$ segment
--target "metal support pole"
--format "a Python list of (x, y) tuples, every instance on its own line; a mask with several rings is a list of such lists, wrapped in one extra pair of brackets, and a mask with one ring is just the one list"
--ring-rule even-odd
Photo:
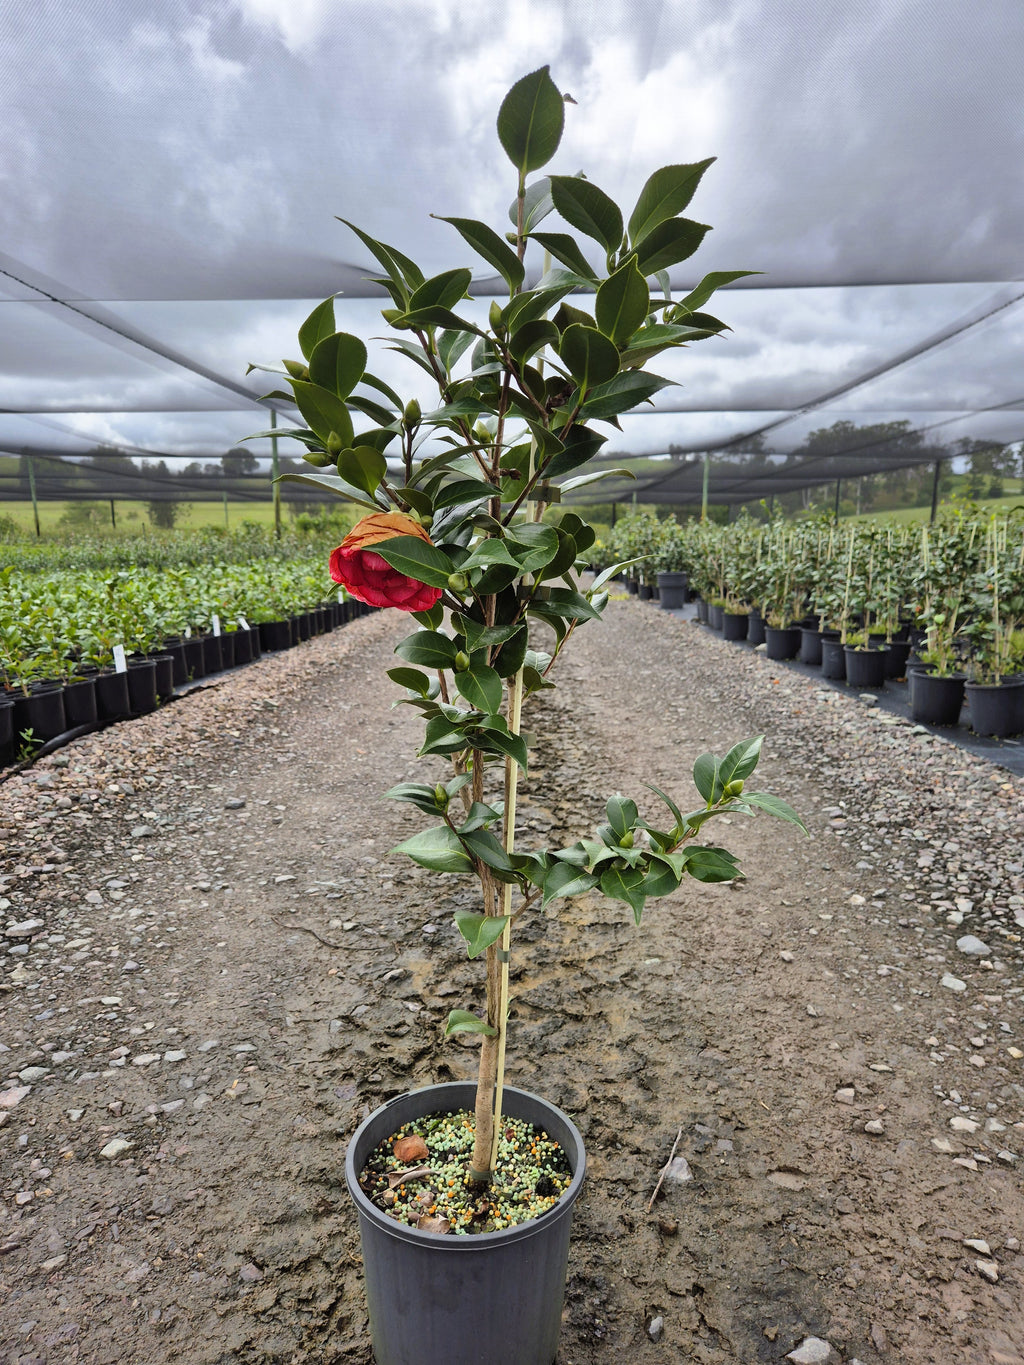
[(112, 497), (109, 501), (110, 501), (111, 524), (113, 529), (116, 529), (115, 501)]
[(35, 527), (37, 537), (41, 536), (40, 520), (36, 490), (34, 466), (32, 458), (27, 452), (23, 452), (23, 456), (27, 469), (29, 486), (34, 515)]
[(614, 529), (616, 522), (617, 503), (612, 501), (611, 508), (611, 525)]
[[(276, 435), (271, 437), (272, 453), (272, 478), (275, 538), (280, 539), (281, 535), (281, 518), (280, 487), (277, 481), (279, 476), (278, 447)], [(277, 429), (277, 417), (276, 410), (271, 409), (271, 427)]]
[(940, 478), (941, 459), (936, 459), (934, 466), (930, 516), (930, 522), (934, 523), (936, 518), (938, 502)]
[(704, 458), (701, 513), (701, 522), (707, 520), (710, 463), (710, 453), (705, 453)]
[(226, 530), (229, 526), (228, 498), (226, 490), (223, 494), (224, 523)]
[(834, 519), (838, 522), (840, 510), (841, 479), (837, 478), (836, 482), (834, 516)]

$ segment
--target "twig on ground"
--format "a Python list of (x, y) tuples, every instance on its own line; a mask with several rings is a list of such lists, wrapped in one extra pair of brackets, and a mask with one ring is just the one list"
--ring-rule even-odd
[(656, 1198), (661, 1188), (674, 1157), (682, 1135), (682, 1128), (680, 1127), (668, 1159), (660, 1174), (657, 1184), (648, 1204), (646, 1212), (650, 1213)]

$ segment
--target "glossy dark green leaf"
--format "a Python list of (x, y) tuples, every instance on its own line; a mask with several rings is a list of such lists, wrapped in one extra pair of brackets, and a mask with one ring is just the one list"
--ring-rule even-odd
[(573, 237), (565, 233), (533, 233), (530, 237), (577, 276), (596, 282), (598, 275)]
[(387, 473), (387, 461), (383, 454), (371, 446), (359, 445), (359, 446), (342, 450), (339, 454), (337, 464), (339, 476), (372, 496)]
[[(366, 346), (360, 338), (343, 332), (335, 332), (317, 341), (309, 358), (309, 371), (311, 381), (343, 399), (347, 398), (362, 378), (366, 367), (367, 353)], [(384, 413), (384, 422), (391, 416), (383, 409), (379, 410)]]
[(535, 319), (525, 323), (516, 330), (508, 340), (509, 351), (521, 366), (545, 346), (550, 345), (557, 348), (560, 337), (559, 331), (549, 319)]
[(607, 437), (587, 427), (575, 425), (565, 438), (564, 449), (555, 455), (546, 468), (546, 477), (555, 478), (579, 468), (594, 456), (607, 441)]
[(685, 219), (673, 218), (659, 224), (646, 236), (637, 249), (637, 266), (646, 278), (689, 258), (699, 247), (710, 226)]
[(418, 631), (400, 641), (394, 652), (409, 663), (422, 665), (434, 669), (443, 669), (453, 667), (457, 651), (454, 642), (447, 636), (432, 630)]
[(462, 1010), (452, 1010), (449, 1014), (443, 1036), (448, 1037), (461, 1032), (468, 1032), (482, 1034), (488, 1036), (497, 1036), (498, 1030), (470, 1012)]
[(437, 816), (440, 810), (436, 801), (434, 788), (421, 784), (403, 783), (392, 788), (384, 794), (387, 798), (405, 801), (430, 814)]
[(555, 528), (541, 523), (525, 522), (513, 525), (509, 530), (508, 537), (510, 550), (522, 572), (533, 573), (542, 569), (554, 559), (559, 550), (559, 540)]
[(675, 381), (668, 380), (643, 370), (627, 370), (621, 372), (605, 383), (592, 388), (581, 409), (581, 414), (584, 418), (597, 420), (612, 417), (630, 411), (664, 388), (673, 385)]
[(454, 914), (455, 924), (468, 946), (468, 957), (473, 960), (502, 937), (505, 926), (511, 918), (507, 916), (492, 916), (466, 911), (456, 910)]
[(681, 877), (674, 872), (672, 868), (662, 861), (652, 862), (644, 877), (642, 888), (646, 898), (656, 899), (670, 894), (676, 890), (680, 884)]
[(299, 472), (288, 472), (279, 476), (281, 482), (294, 481), (318, 488), (321, 493), (327, 491), (349, 501), (376, 511), (382, 510), (377, 503), (366, 498), (362, 493), (334, 474), (319, 474)]
[(416, 669), (398, 667), (387, 670), (387, 676), (399, 686), (418, 692), (425, 697), (430, 690), (433, 681), (425, 674)]
[(474, 870), (472, 861), (454, 832), (445, 824), (418, 833), (389, 851), (393, 853), (404, 853), (421, 866), (433, 871), (456, 873), (470, 872)]
[(738, 863), (734, 856), (726, 850), (714, 847), (698, 846), (685, 850), (686, 872), (697, 880), (704, 883), (716, 883), (734, 880), (739, 874)]
[(551, 176), (551, 191), (555, 208), (570, 225), (601, 243), (609, 253), (617, 251), (622, 242), (624, 229), (621, 211), (611, 198), (590, 181), (578, 177)]
[(697, 163), (662, 167), (650, 176), (642, 189), (635, 208), (629, 219), (628, 230), (631, 243), (636, 246), (659, 224), (683, 212), (690, 202), (704, 173), (716, 158), (712, 157)]
[(474, 737), (474, 742), (483, 749), (493, 751), (511, 758), (526, 772), (528, 765), (528, 756), (526, 743), (522, 736), (496, 730), (481, 728)]
[(568, 327), (562, 336), (559, 348), (560, 357), (584, 393), (594, 386), (606, 383), (618, 373), (620, 364), (619, 352), (615, 344), (595, 328), (576, 323)]
[(598, 883), (597, 877), (564, 861), (556, 861), (543, 877), (543, 888), (542, 907), (547, 905), (551, 900), (561, 897), (575, 897), (593, 889)]
[(764, 737), (763, 735), (739, 743), (732, 747), (721, 761), (718, 774), (718, 796), (727, 784), (735, 780), (744, 780), (752, 774), (758, 764)]
[(297, 406), (307, 424), (325, 444), (332, 433), (336, 435), (344, 448), (351, 445), (354, 432), (352, 421), (347, 405), (330, 391), (310, 382), (293, 380), (292, 385)]
[(624, 467), (618, 468), (608, 468), (573, 477), (563, 482), (560, 486), (562, 492), (568, 492), (608, 478), (624, 478), (632, 480), (636, 478), (636, 474), (631, 470)]
[(608, 822), (620, 839), (624, 835), (635, 826), (638, 818), (638, 810), (636, 804), (630, 799), (615, 795), (609, 799), (606, 805), (606, 813)]
[(699, 308), (720, 288), (741, 278), (761, 273), (756, 271), (721, 271), (708, 273), (695, 288), (680, 301), (679, 307), (694, 310)]
[(416, 536), (396, 537), (374, 543), (370, 548), (401, 574), (432, 587), (445, 588), (454, 569), (452, 562), (443, 551)]
[(500, 710), (503, 694), (503, 686), (499, 674), (486, 664), (467, 671), (455, 674), (455, 683), (459, 694), (475, 708), (489, 714), (495, 714)]
[(623, 347), (646, 320), (649, 311), (650, 297), (646, 281), (637, 266), (635, 258), (631, 256), (627, 262), (606, 279), (598, 288), (595, 301), (595, 317), (599, 330), (619, 347)]
[(743, 792), (743, 801), (778, 818), (798, 826), (805, 834), (809, 832), (800, 816), (785, 802), (778, 798), (766, 793), (751, 793)]
[(624, 901), (630, 905), (634, 912), (635, 919), (639, 924), (645, 898), (644, 884), (644, 874), (639, 868), (627, 867), (620, 868), (613, 866), (601, 873), (600, 886), (601, 892), (610, 898)]
[(441, 305), (426, 305), (414, 310), (410, 309), (398, 319), (403, 326), (420, 330), (425, 328), (439, 326), (448, 330), (468, 333), (480, 337), (486, 337), (485, 333), (473, 323), (459, 317), (448, 308)]
[(374, 239), (354, 224), (343, 218), (338, 218), (342, 222), (354, 232), (371, 252), (387, 273), (389, 279), (395, 287), (393, 296), (400, 306), (404, 306), (406, 300), (413, 290), (423, 283), (423, 274), (415, 264), (396, 249)]
[(413, 313), (426, 308), (436, 307), (451, 309), (464, 298), (472, 278), (472, 272), (466, 268), (456, 268), (441, 273), (424, 281), (411, 295), (407, 312)]
[(493, 662), (494, 666), (500, 677), (507, 678), (518, 672), (524, 661), (528, 643), (528, 628), (523, 625), (517, 628), (507, 641), (503, 643)]
[(718, 783), (719, 760), (709, 753), (704, 753), (695, 761), (693, 769), (693, 779), (696, 787), (702, 798), (709, 803), (714, 803), (720, 794), (721, 788)]
[(454, 226), (466, 242), (484, 259), (496, 269), (513, 291), (523, 283), (525, 271), (515, 251), (489, 226), (476, 220), (457, 217), (440, 218)]
[(334, 301), (333, 296), (318, 305), (300, 326), (298, 333), (299, 344), (303, 357), (309, 362), (317, 344), (335, 332)]
[(653, 784), (645, 783), (648, 788), (656, 793), (666, 805), (672, 814), (676, 822), (676, 828), (678, 833), (682, 832), (684, 824), (683, 818), (678, 806), (663, 790)]
[(438, 510), (447, 507), (462, 506), (488, 499), (499, 494), (499, 489), (486, 481), (477, 479), (463, 479), (444, 485), (433, 498), (434, 508)]
[(547, 595), (543, 600), (533, 603), (531, 609), (540, 614), (545, 613), (562, 617), (571, 620), (599, 619), (599, 615), (583, 595), (570, 589), (562, 588), (553, 588), (546, 591)]
[(469, 851), (493, 871), (505, 873), (512, 873), (512, 867), (506, 851), (493, 833), (485, 829), (477, 829), (462, 836)]
[(501, 810), (486, 803), (475, 801), (471, 806), (465, 821), (458, 826), (457, 831), (461, 836), (486, 827), (501, 818)]
[(452, 331), (444, 330), (438, 334), (436, 341), (438, 354), (447, 373), (451, 372), (458, 360), (472, 343), (473, 334), (466, 331)]
[[(531, 233), (537, 224), (553, 211), (553, 203), (551, 199), (549, 178), (541, 176), (526, 187), (523, 204), (523, 235)], [(519, 228), (519, 202), (517, 197), (509, 206), (508, 217), (514, 228)]]
[(497, 130), (500, 143), (522, 179), (528, 173), (546, 164), (555, 153), (560, 142), (564, 123), (564, 102), (545, 65), (517, 81), (502, 101), (497, 120)]

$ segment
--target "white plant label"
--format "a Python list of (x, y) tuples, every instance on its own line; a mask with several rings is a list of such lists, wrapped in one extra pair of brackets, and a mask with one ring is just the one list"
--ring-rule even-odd
[(344, 593), (343, 589), (339, 588), (337, 593), (337, 597), (338, 603), (343, 605), (345, 600)]
[(249, 624), (244, 616), (240, 615), (237, 618), (239, 627), (243, 630), (248, 631), (250, 628)]
[(118, 645), (113, 646), (113, 656), (115, 671), (119, 673), (123, 673), (127, 671), (127, 663), (124, 645)]
[(184, 632), (184, 638), (191, 638), (192, 633), (190, 626), (186, 626)]
[(214, 636), (218, 638), (221, 634), (221, 625), (219, 616), (216, 614), (212, 614), (212, 627)]

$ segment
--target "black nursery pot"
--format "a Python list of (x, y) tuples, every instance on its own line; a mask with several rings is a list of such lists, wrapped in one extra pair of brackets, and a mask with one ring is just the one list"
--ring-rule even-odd
[(184, 640), (183, 645), (188, 679), (196, 680), (206, 677), (205, 656), (203, 643), (200, 638), (189, 637)]
[(14, 707), (13, 698), (6, 694), (0, 692), (0, 768), (10, 766), (14, 761), (15, 756), (14, 727), (13, 723)]
[(83, 726), (95, 726), (98, 722), (98, 713), (96, 693), (96, 679), (94, 675), (82, 678), (77, 678), (67, 683), (64, 689), (64, 701), (65, 715), (68, 729), (74, 729)]
[(721, 630), (723, 625), (723, 607), (709, 602), (707, 610), (707, 622), (712, 629)]
[(222, 663), (223, 669), (229, 669), (234, 667), (236, 663), (235, 654), (235, 633), (222, 633), (218, 638), (220, 643)]
[(766, 656), (775, 661), (786, 661), (794, 659), (799, 651), (801, 639), (800, 628), (795, 627), (779, 628), (766, 626), (765, 631)]
[(687, 573), (682, 572), (658, 572), (659, 599), (661, 608), (667, 610), (677, 610), (682, 608), (686, 600), (688, 581)]
[(800, 662), (810, 666), (817, 666), (821, 664), (822, 660), (821, 635), (816, 627), (800, 627), (801, 640), (798, 656)]
[(899, 678), (904, 677), (911, 647), (908, 640), (893, 639), (888, 645), (886, 655), (886, 678)]
[(884, 687), (886, 674), (886, 650), (877, 648), (863, 649), (848, 645), (844, 647), (845, 658), (846, 680), (849, 686), (871, 689)]
[(949, 676), (938, 676), (924, 668), (916, 668), (908, 675), (911, 715), (915, 722), (941, 727), (957, 725), (965, 694), (965, 677), (962, 673)]
[(640, 600), (652, 600), (652, 585), (642, 582), (638, 586), (638, 596)]
[(293, 635), (295, 640), (299, 642), (307, 641), (310, 637), (311, 632), (310, 625), (310, 619), (308, 613), (299, 613), (291, 617), (293, 628)]
[(261, 648), (270, 651), (278, 651), (290, 648), (293, 642), (292, 633), (292, 625), (288, 619), (268, 622), (261, 622), (258, 627)]
[(168, 657), (172, 660), (173, 676), (173, 683), (175, 687), (184, 685), (188, 680), (188, 668), (184, 641), (180, 639), (166, 639), (160, 653), (160, 657)]
[(1024, 734), (1024, 678), (996, 684), (966, 683), (965, 688), (971, 729), (979, 735), (1002, 738)]
[(173, 695), (175, 683), (174, 678), (174, 658), (168, 653), (161, 653), (150, 656), (155, 666), (156, 688), (158, 699), (164, 701)]
[(759, 609), (755, 607), (749, 612), (747, 638), (748, 642), (756, 646), (765, 643), (765, 625), (763, 617)]
[(372, 1150), (404, 1124), (437, 1112), (474, 1108), (476, 1085), (457, 1081), (402, 1094), (371, 1114), (354, 1133), (346, 1156), (346, 1183), (358, 1215), (375, 1365), (552, 1365), (558, 1347), (573, 1207), (583, 1185), (586, 1158), (580, 1133), (564, 1114), (537, 1096), (512, 1088), (504, 1089), (504, 1113), (539, 1126), (560, 1144), (575, 1174), (556, 1206), (541, 1218), (491, 1233), (463, 1236), (431, 1234), (399, 1223), (377, 1208), (358, 1186), (358, 1176)]
[(846, 664), (845, 647), (838, 638), (831, 639), (824, 636), (821, 641), (821, 658), (822, 676), (828, 680), (841, 681), (846, 678)]
[(722, 616), (722, 628), (724, 640), (734, 642), (746, 641), (748, 635), (749, 621), (749, 613), (734, 613), (723, 611)]
[(231, 640), (232, 644), (234, 666), (240, 666), (252, 661), (252, 633), (247, 630), (240, 629), (224, 637)]
[(697, 612), (697, 618), (700, 623), (707, 624), (709, 617), (709, 607), (707, 602), (703, 598), (698, 597), (696, 602)]
[(14, 715), (13, 720), (15, 735), (31, 729), (34, 742), (45, 741), (64, 733), (68, 728), (64, 707), (63, 686), (57, 682), (33, 683), (29, 695), (15, 695)]
[(221, 648), (221, 638), (210, 633), (202, 636), (201, 640), (204, 668), (206, 676), (217, 673), (223, 670), (224, 666), (223, 656)]
[(127, 718), (130, 714), (130, 705), (127, 672), (108, 671), (98, 674), (95, 681), (98, 717), (100, 721), (111, 721)]
[(132, 714), (139, 715), (154, 711), (158, 706), (157, 691), (156, 664), (153, 659), (133, 659), (128, 661), (128, 672), (127, 676), (130, 707)]

